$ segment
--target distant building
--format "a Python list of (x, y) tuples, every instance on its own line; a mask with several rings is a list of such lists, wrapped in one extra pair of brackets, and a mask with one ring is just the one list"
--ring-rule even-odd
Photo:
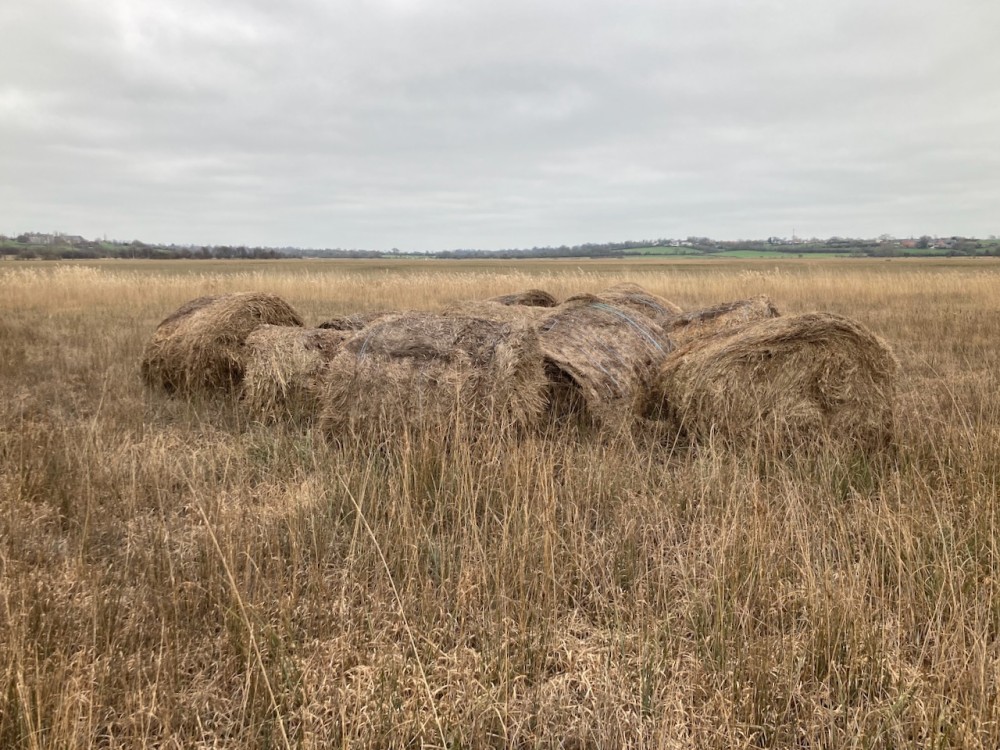
[(37, 233), (27, 233), (26, 235), (28, 244), (37, 245), (50, 245), (54, 243), (55, 239), (54, 235)]

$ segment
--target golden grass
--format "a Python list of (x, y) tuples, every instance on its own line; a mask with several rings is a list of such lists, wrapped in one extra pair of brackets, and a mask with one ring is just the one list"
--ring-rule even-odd
[[(983, 261), (516, 264), (355, 263), (0, 265), (0, 747), (414, 747), (745, 747), (994, 748), (1000, 745), (1000, 346), (1000, 264)], [(306, 425), (275, 426), (248, 419), (239, 403), (173, 399), (143, 388), (136, 363), (158, 322), (188, 299), (239, 290), (271, 292), (289, 301), (311, 325), (334, 315), (388, 308), (442, 309), (457, 302), (538, 287), (561, 299), (631, 280), (689, 310), (764, 293), (787, 315), (822, 309), (856, 318), (890, 343), (902, 363), (895, 454), (736, 455), (707, 444), (691, 448), (546, 437), (442, 446), (433, 438), (392, 448), (332, 444)]]

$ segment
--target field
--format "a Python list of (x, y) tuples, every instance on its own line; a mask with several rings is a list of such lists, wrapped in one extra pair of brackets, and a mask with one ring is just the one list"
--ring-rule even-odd
[[(388, 261), (0, 263), (0, 748), (533, 747), (782, 748), (997, 748), (1000, 737), (1000, 261), (980, 260), (692, 261), (664, 258), (622, 262), (486, 262)], [(890, 342), (903, 365), (895, 449), (881, 454), (814, 453), (784, 457), (704, 445), (693, 449), (559, 432), (486, 445), (414, 443), (389, 452), (336, 444), (304, 426), (253, 422), (234, 400), (175, 400), (143, 388), (137, 373), (142, 349), (159, 320), (190, 298), (221, 291), (256, 290), (278, 293), (314, 324), (336, 314), (389, 307), (436, 309), (454, 301), (541, 286), (560, 297), (620, 280), (633, 280), (689, 309), (764, 292), (786, 313), (823, 309), (855, 317)]]
[[(762, 250), (724, 250), (706, 256), (691, 248), (679, 247), (651, 247), (635, 249), (634, 253), (645, 256), (655, 256), (698, 257), (708, 260), (761, 259), (786, 259), (798, 257), (802, 257), (803, 253), (787, 252), (772, 249)], [(850, 257), (850, 253), (823, 252), (821, 257), (826, 259), (846, 257)]]

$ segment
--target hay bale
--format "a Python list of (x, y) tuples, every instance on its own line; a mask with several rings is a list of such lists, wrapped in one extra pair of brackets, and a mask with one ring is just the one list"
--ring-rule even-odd
[(163, 388), (169, 392), (191, 392), (202, 389), (229, 389), (239, 384), (243, 376), (244, 343), (248, 335), (262, 325), (303, 326), (303, 321), (289, 305), (274, 295), (250, 292), (197, 298), (187, 303), (162, 321), (145, 348), (141, 364), (141, 374), (147, 385)]
[(833, 314), (815, 313), (766, 320), (704, 338), (697, 338), (672, 353), (663, 363), (651, 394), (649, 416), (669, 419), (679, 430), (698, 440), (717, 436), (734, 445), (774, 445), (781, 448), (832, 439), (871, 445), (883, 445), (892, 435), (898, 364), (887, 344), (855, 321)]
[(245, 342), (246, 351), (242, 389), (242, 401), (254, 415), (268, 420), (285, 416), (308, 419), (317, 416), (321, 402), (323, 378), (326, 366), (351, 333), (346, 331), (265, 325), (250, 333)]
[(494, 297), (488, 301), (507, 306), (522, 306), (527, 307), (550, 308), (555, 307), (558, 303), (555, 297), (546, 291), (537, 289), (530, 289), (525, 291)]
[(535, 306), (507, 305), (490, 300), (482, 301), (473, 300), (454, 304), (444, 309), (440, 314), (446, 317), (469, 318), (478, 318), (498, 323), (530, 325), (550, 312), (547, 308)]
[(655, 322), (660, 325), (666, 324), (682, 313), (682, 309), (674, 303), (650, 292), (639, 285), (631, 282), (624, 282), (613, 286), (595, 295), (583, 294), (570, 297), (566, 302), (597, 297), (600, 301), (624, 310), (629, 310)]
[(477, 434), (489, 429), (527, 428), (535, 424), (544, 412), (546, 384), (537, 334), (527, 325), (475, 318), (412, 312), (383, 319), (347, 339), (329, 365), (321, 425), (333, 434), (380, 439), (417, 430), (431, 430), (429, 434), (443, 437), (459, 430), (466, 434)]
[(536, 325), (550, 383), (550, 409), (557, 420), (580, 417), (612, 430), (620, 430), (631, 423), (637, 405), (644, 397), (650, 383), (671, 346), (665, 330), (653, 320), (637, 313), (634, 309), (608, 303), (603, 296), (579, 295), (556, 308)]
[(324, 329), (343, 331), (356, 331), (361, 330), (372, 323), (398, 313), (383, 311), (369, 311), (355, 313), (330, 319), (319, 324), (317, 328)]
[(159, 324), (158, 328), (165, 328), (176, 322), (209, 305), (219, 299), (219, 295), (214, 295), (210, 296), (203, 296), (186, 302), (182, 306), (172, 313)]
[(780, 313), (769, 298), (763, 294), (752, 298), (730, 302), (704, 309), (682, 313), (665, 325), (673, 345), (679, 348), (693, 339), (710, 335), (727, 330), (743, 327), (753, 322), (779, 317)]

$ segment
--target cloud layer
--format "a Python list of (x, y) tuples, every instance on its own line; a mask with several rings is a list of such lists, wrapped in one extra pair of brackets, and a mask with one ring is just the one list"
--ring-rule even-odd
[(177, 0), (16, 0), (0, 10), (0, 231), (50, 230), (166, 242), (416, 249), (496, 248), (697, 234), (726, 238), (778, 235), (985, 234), (1000, 234), (1000, 57), (995, 42), (1000, 6), (988, 0), (884, 2), (797, 0), (676, 0), (626, 3), (453, 0), (291, 0), (287, 3)]

